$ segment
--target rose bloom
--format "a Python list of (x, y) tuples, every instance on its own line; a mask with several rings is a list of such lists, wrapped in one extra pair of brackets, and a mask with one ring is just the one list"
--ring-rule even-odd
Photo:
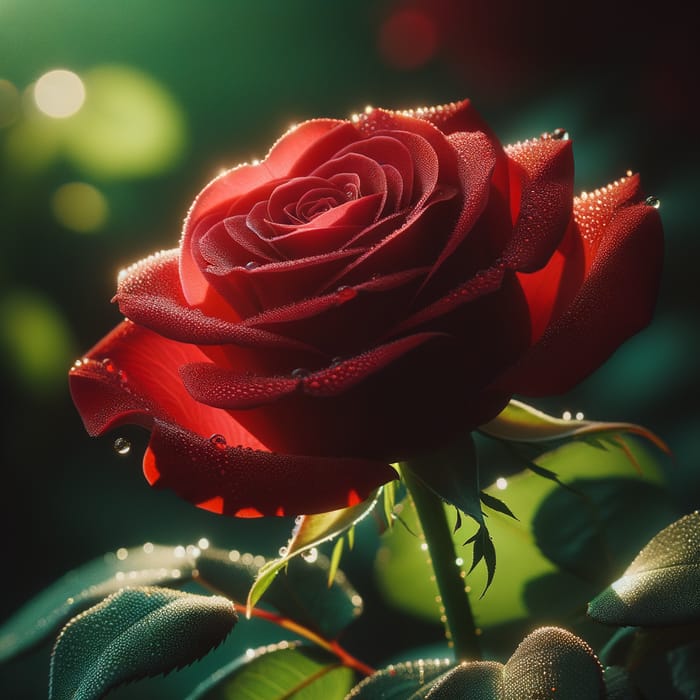
[(189, 209), (179, 247), (150, 256), (120, 274), (116, 299), (126, 319), (79, 360), (69, 373), (72, 395), (89, 433), (96, 436), (123, 424), (139, 424), (152, 432), (143, 463), (147, 480), (211, 511), (244, 517), (320, 513), (356, 504), (396, 475), (390, 463), (424, 455), (497, 416), (513, 395), (537, 396), (564, 392), (597, 368), (623, 341), (649, 323), (657, 293), (663, 249), (661, 221), (651, 199), (643, 200), (637, 175), (630, 174), (598, 190), (574, 198), (572, 144), (557, 131), (504, 148), (467, 100), (403, 113), (370, 108), (349, 120), (318, 119), (305, 122), (283, 135), (262, 162), (238, 166), (208, 183)]

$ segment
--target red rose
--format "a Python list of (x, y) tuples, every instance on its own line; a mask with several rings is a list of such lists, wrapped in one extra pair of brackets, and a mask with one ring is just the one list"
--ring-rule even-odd
[(412, 112), (369, 110), (349, 121), (311, 120), (284, 134), (261, 163), (240, 166), (215, 179), (197, 197), (186, 220), (180, 248), (153, 255), (121, 273), (116, 299), (127, 319), (71, 369), (71, 393), (91, 435), (127, 423), (139, 423), (153, 432), (143, 463), (147, 480), (212, 511), (242, 516), (323, 512), (355, 503), (395, 475), (390, 463), (434, 448), (496, 416), (513, 394), (536, 395), (564, 391), (598, 367), (623, 340), (647, 324), (655, 301), (662, 257), (662, 230), (656, 209), (642, 200), (634, 174), (574, 200), (571, 144), (556, 133), (503, 148), (467, 101)]

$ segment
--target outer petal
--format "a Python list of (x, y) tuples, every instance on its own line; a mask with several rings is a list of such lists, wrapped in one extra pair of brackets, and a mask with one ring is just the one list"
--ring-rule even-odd
[[(532, 308), (538, 303), (550, 306), (551, 318), (540, 339), (518, 365), (499, 382), (499, 386), (510, 386), (513, 392), (528, 395), (543, 395), (566, 391), (599, 366), (626, 339), (646, 326), (650, 320), (657, 296), (663, 255), (662, 227), (657, 211), (644, 203), (630, 204), (630, 200), (638, 199), (638, 179), (625, 178), (592, 194), (577, 199), (574, 208), (575, 225), (573, 229), (580, 236), (578, 249), (572, 245), (571, 258), (564, 262), (580, 269), (580, 287), (573, 291), (564, 273), (560, 287), (551, 286), (549, 299), (539, 290), (539, 298), (531, 295), (528, 300)], [(523, 285), (526, 295), (535, 287), (536, 276), (542, 275), (555, 280), (562, 258), (553, 261), (554, 271), (548, 266)]]
[(397, 476), (387, 464), (368, 460), (281, 454), (273, 453), (228, 413), (194, 401), (184, 389), (178, 375), (179, 366), (206, 359), (196, 347), (170, 341), (128, 321), (119, 326), (96, 346), (70, 373), (70, 386), (74, 400), (89, 432), (95, 436), (124, 423), (135, 423), (153, 430), (144, 460), (144, 472), (150, 484), (173, 489), (182, 497), (204, 508), (229, 515), (288, 515), (323, 512), (353, 504), (367, 497), (375, 487)]
[(298, 371), (290, 376), (252, 376), (222, 369), (211, 363), (199, 363), (186, 365), (180, 370), (184, 384), (190, 394), (198, 401), (212, 406), (235, 410), (252, 408), (275, 402), (300, 390), (309, 395), (317, 397), (328, 397), (344, 393), (420, 345), (441, 335), (437, 333), (423, 333), (406, 337), (378, 347), (354, 357), (336, 362), (330, 367), (311, 373)]
[(232, 343), (247, 347), (265, 347), (279, 349), (300, 349), (313, 352), (311, 348), (298, 341), (291, 340), (265, 330), (243, 325), (235, 321), (206, 316), (201, 310), (188, 306), (184, 298), (178, 273), (178, 250), (170, 250), (149, 257), (130, 267), (121, 274), (116, 297), (121, 311), (128, 318), (173, 340), (203, 345)]
[(511, 178), (510, 196), (514, 222), (514, 231), (510, 242), (503, 255), (506, 264), (513, 269), (529, 272), (541, 268), (549, 259), (561, 241), (571, 217), (572, 207), (574, 171), (573, 155), (570, 142), (548, 138), (542, 138), (506, 147)]

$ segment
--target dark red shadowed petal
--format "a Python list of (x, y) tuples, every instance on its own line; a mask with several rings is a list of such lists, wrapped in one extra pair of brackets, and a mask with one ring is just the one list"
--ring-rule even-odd
[(500, 289), (504, 276), (504, 269), (496, 267), (479, 272), (473, 277), (430, 305), (419, 310), (390, 329), (387, 335), (394, 336), (410, 332), (448, 314), (457, 309), (473, 302), (477, 299)]
[(137, 424), (152, 430), (151, 440), (144, 458), (144, 472), (150, 484), (172, 489), (182, 497), (201, 507), (229, 515), (291, 515), (332, 510), (367, 497), (378, 485), (397, 477), (388, 464), (368, 460), (324, 458), (272, 453), (227, 412), (194, 401), (183, 387), (177, 372), (182, 365), (207, 359), (196, 347), (170, 341), (128, 321), (121, 324), (90, 351), (86, 360), (76, 364), (69, 377), (72, 396), (89, 433), (96, 436), (122, 424)]
[(547, 262), (561, 241), (571, 217), (572, 207), (574, 171), (573, 153), (570, 142), (548, 138), (541, 138), (506, 147), (510, 173), (511, 210), (514, 223), (514, 231), (510, 242), (503, 255), (506, 265), (513, 269), (529, 272), (539, 269)]
[(275, 335), (280, 334), (292, 340), (297, 338), (324, 353), (329, 358), (339, 355), (355, 354), (368, 347), (374, 345), (379, 337), (405, 313), (406, 304), (415, 294), (428, 268), (414, 268), (387, 275), (379, 275), (357, 285), (341, 285), (331, 292), (310, 298), (288, 306), (272, 309), (246, 321), (252, 327)]
[(201, 310), (189, 307), (182, 292), (178, 270), (178, 250), (171, 250), (149, 257), (125, 270), (120, 277), (116, 299), (123, 314), (135, 322), (153, 330), (171, 340), (205, 345), (231, 343), (248, 347), (264, 347), (295, 350), (315, 351), (302, 342), (283, 338), (273, 333), (220, 318), (215, 318), (204, 315)]
[(450, 136), (448, 140), (457, 153), (459, 174), (463, 199), (463, 206), (458, 219), (455, 223), (453, 230), (438, 232), (445, 238), (445, 244), (434, 265), (428, 278), (428, 281), (462, 242), (472, 229), (474, 224), (488, 203), (492, 174), (496, 164), (496, 153), (490, 142), (483, 133), (458, 133)]
[(235, 410), (249, 409), (276, 402), (292, 394), (299, 389), (310, 396), (321, 397), (335, 396), (349, 390), (386, 366), (421, 345), (445, 334), (433, 333), (424, 333), (406, 337), (378, 347), (354, 357), (340, 361), (330, 367), (314, 372), (298, 372), (288, 376), (253, 376), (222, 369), (211, 363), (197, 363), (184, 366), (180, 372), (185, 387), (195, 400), (213, 407)]
[(338, 251), (312, 257), (234, 269), (225, 274), (225, 283), (230, 283), (233, 290), (245, 287), (247, 293), (256, 299), (256, 314), (266, 309), (271, 309), (292, 304), (313, 295), (321, 284), (347, 264), (347, 260), (357, 257), (357, 251)]
[(396, 472), (387, 463), (360, 459), (288, 455), (248, 449), (242, 446), (230, 446), (217, 440), (205, 439), (176, 425), (157, 423), (144, 459), (144, 470), (151, 485), (172, 489), (182, 498), (212, 512), (238, 517), (289, 516), (318, 513), (344, 508), (364, 500), (380, 485), (397, 478)]
[[(656, 300), (663, 257), (663, 240), (661, 223), (656, 209), (643, 203), (627, 204), (630, 199), (637, 198), (638, 178), (622, 178), (616, 183), (576, 200), (574, 210), (577, 231), (580, 237), (579, 266), (584, 275), (580, 287), (565, 305), (555, 299), (550, 305), (564, 310), (557, 316), (553, 316), (540, 339), (518, 365), (499, 382), (499, 386), (511, 386), (513, 392), (533, 396), (564, 392), (579, 382), (604, 362), (623, 341), (646, 326), (650, 320)], [(571, 296), (571, 287), (563, 286), (553, 291)], [(546, 268), (533, 276), (552, 273)], [(527, 295), (528, 287), (522, 286)]]

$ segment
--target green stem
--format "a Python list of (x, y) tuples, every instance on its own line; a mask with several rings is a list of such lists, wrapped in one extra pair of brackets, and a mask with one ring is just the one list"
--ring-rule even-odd
[(409, 463), (401, 463), (400, 468), (404, 483), (414, 503), (418, 517), (426, 542), (446, 620), (446, 628), (452, 641), (457, 661), (482, 659), (475, 624), (460, 567), (456, 565), (456, 554), (450, 528), (448, 524), (442, 500), (413, 473)]

